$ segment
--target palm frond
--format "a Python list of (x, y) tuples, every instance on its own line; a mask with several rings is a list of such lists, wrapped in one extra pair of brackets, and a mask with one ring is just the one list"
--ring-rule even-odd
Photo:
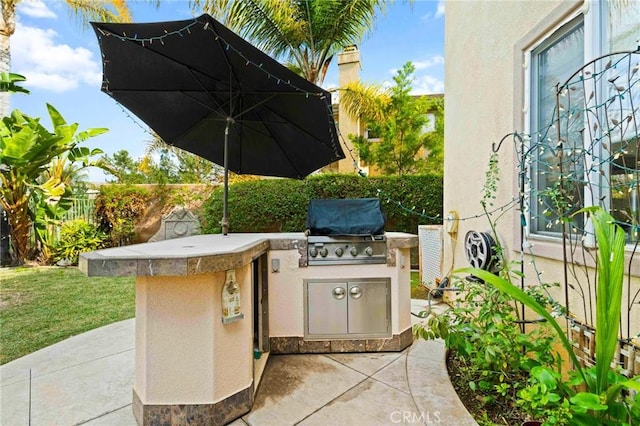
[(73, 16), (77, 17), (85, 26), (90, 21), (115, 22), (131, 22), (132, 17), (128, 6), (126, 0), (64, 0)]
[(391, 102), (391, 98), (389, 92), (377, 84), (364, 84), (360, 82), (353, 82), (340, 89), (340, 104), (343, 105), (347, 113), (354, 119), (362, 119), (366, 121), (378, 121), (383, 115), (385, 106)]
[(351, 1), (329, 0), (192, 0), (193, 7), (202, 6), (203, 10), (211, 14), (237, 33), (274, 58), (297, 64), (305, 78), (317, 84), (322, 83), (329, 64), (336, 53), (342, 50), (344, 46), (359, 43), (372, 26), (377, 12), (385, 10), (388, 0), (365, 0)]

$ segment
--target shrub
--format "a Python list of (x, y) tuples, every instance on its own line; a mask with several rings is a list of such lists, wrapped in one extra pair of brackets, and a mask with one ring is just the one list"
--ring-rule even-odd
[(595, 355), (595, 365), (587, 369), (582, 367), (572, 345), (561, 326), (539, 302), (512, 284), (509, 280), (478, 269), (467, 268), (460, 271), (474, 274), (496, 289), (530, 308), (551, 325), (568, 353), (574, 370), (569, 373), (570, 379), (564, 383), (560, 372), (549, 368), (540, 368), (531, 376), (528, 387), (520, 393), (521, 405), (535, 413), (542, 411), (546, 414), (563, 410), (571, 420), (571, 424), (592, 424), (596, 425), (623, 424), (638, 424), (640, 420), (640, 375), (628, 379), (610, 367), (617, 353), (624, 271), (625, 233), (608, 212), (601, 207), (589, 207), (579, 212), (589, 212), (598, 244), (598, 250), (596, 255), (598, 272), (596, 294)]
[(107, 236), (94, 225), (87, 222), (83, 219), (77, 219), (63, 224), (61, 228), (59, 240), (55, 243), (53, 251), (55, 261), (66, 259), (70, 261), (74, 265), (78, 263), (79, 253), (97, 250), (104, 247)]
[(100, 227), (109, 237), (108, 246), (118, 246), (130, 244), (134, 237), (135, 222), (146, 209), (148, 200), (151, 198), (150, 192), (144, 188), (127, 185), (104, 185), (100, 187), (100, 193), (96, 199), (95, 204), (95, 214)]
[[(519, 320), (517, 308), (509, 296), (490, 286), (483, 283), (454, 276), (454, 287), (460, 290), (459, 298), (452, 308), (439, 315), (430, 315), (425, 323), (414, 325), (414, 331), (417, 336), (425, 339), (442, 338), (457, 360), (455, 374), (462, 377), (477, 398), (473, 399), (481, 409), (493, 412), (500, 410), (505, 412), (505, 418), (511, 420), (506, 413), (514, 411), (518, 392), (526, 386), (530, 371), (536, 367), (551, 365), (558, 361), (553, 348), (554, 340), (548, 326), (543, 323), (529, 328), (527, 332), (523, 334)], [(535, 293), (540, 289), (532, 288), (528, 292)]]
[[(230, 186), (228, 206), (232, 232), (299, 232), (306, 229), (306, 219), (309, 200), (316, 198), (361, 198), (376, 197), (381, 199), (383, 210), (387, 218), (386, 230), (416, 233), (418, 225), (441, 223), (442, 201), (442, 176), (434, 175), (424, 175), (362, 178), (356, 175), (334, 174), (325, 174), (309, 177), (303, 181), (288, 179), (264, 179), (256, 181), (236, 183)], [(223, 188), (217, 188), (203, 206), (203, 233), (221, 233), (220, 223), (223, 207)]]

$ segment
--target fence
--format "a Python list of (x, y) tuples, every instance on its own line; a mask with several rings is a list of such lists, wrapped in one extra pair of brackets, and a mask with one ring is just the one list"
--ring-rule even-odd
[(63, 223), (67, 221), (82, 219), (89, 223), (96, 224), (96, 218), (94, 213), (95, 207), (95, 198), (90, 196), (88, 197), (81, 197), (72, 199), (73, 204), (71, 208), (65, 214), (62, 219)]

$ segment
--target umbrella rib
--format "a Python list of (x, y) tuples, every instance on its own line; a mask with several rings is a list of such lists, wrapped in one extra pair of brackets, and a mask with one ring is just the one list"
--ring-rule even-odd
[[(299, 179), (303, 176), (299, 169), (292, 160), (285, 149), (281, 145), (278, 138), (274, 137), (274, 136), (270, 129), (270, 125), (274, 122), (264, 119), (263, 114), (259, 112), (255, 114), (259, 116), (263, 119), (261, 121), (264, 127), (268, 129), (268, 133), (271, 138), (276, 144), (280, 150), (284, 157), (286, 157), (290, 164), (296, 170)], [(289, 121), (285, 123), (308, 135), (310, 138), (318, 140), (317, 138), (302, 127)], [(263, 108), (269, 110), (273, 114), (281, 118), (281, 115), (271, 109), (267, 105)], [(260, 133), (258, 129), (253, 129)], [(320, 145), (325, 146), (324, 143)], [(331, 149), (328, 146), (327, 149)]]
[(279, 95), (275, 93), (260, 101), (258, 102), (251, 106), (251, 107), (244, 110), (234, 117), (232, 118), (236, 119), (258, 107), (264, 104), (275, 97)]
[[(232, 81), (233, 80), (239, 88), (240, 84), (240, 81), (235, 73), (229, 58), (225, 52), (225, 50), (220, 42), (218, 42), (217, 45), (220, 50), (221, 54), (225, 61), (229, 72), (229, 100), (230, 104), (229, 117), (233, 116), (233, 105), (231, 102), (231, 98), (233, 86)], [(224, 39), (216, 30), (214, 26), (209, 26), (210, 31), (215, 35), (215, 41), (222, 40), (224, 41)]]
[[(270, 112), (279, 117), (285, 122), (289, 125), (292, 126), (303, 133), (304, 133), (308, 136), (314, 139), (319, 140), (317, 137), (309, 132), (304, 128), (288, 120), (283, 119), (281, 114), (280, 114), (267, 106), (265, 106), (265, 109), (268, 109)], [(266, 123), (270, 121), (265, 120), (262, 122)], [(333, 119), (330, 123), (334, 123)], [(328, 123), (328, 127), (332, 124)], [(273, 120), (269, 122), (273, 123)], [(258, 114), (261, 115), (262, 117), (262, 114)]]
[[(186, 97), (197, 103), (212, 112), (215, 113), (224, 119), (228, 118), (229, 116), (228, 114), (224, 114), (216, 109), (185, 92), (183, 91), (176, 91)], [(227, 103), (222, 104), (218, 103), (215, 99), (211, 100), (224, 112), (224, 107)], [(237, 94), (234, 96), (238, 96)]]
[[(222, 110), (224, 111), (224, 107), (227, 105), (230, 105), (229, 112), (227, 116), (229, 118), (232, 114), (232, 100), (233, 96), (229, 92), (229, 97), (227, 102), (220, 104), (217, 99), (213, 98), (212, 94), (198, 77), (195, 73), (192, 67), (187, 66), (187, 68), (196, 82), (200, 85), (202, 89), (206, 94), (208, 98)], [(194, 97), (188, 96), (192, 99), (197, 101)], [(182, 92), (186, 97), (186, 93)]]

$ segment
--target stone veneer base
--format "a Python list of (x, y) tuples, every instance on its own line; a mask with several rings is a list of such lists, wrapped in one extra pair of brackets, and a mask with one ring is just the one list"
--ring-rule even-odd
[(213, 426), (224, 425), (249, 412), (253, 404), (253, 382), (251, 386), (223, 400), (212, 404), (181, 404), (163, 405), (143, 404), (134, 389), (133, 394), (133, 410), (137, 424), (143, 426), (152, 425), (156, 426), (193, 425)]
[(302, 337), (270, 337), (270, 354), (296, 354), (354, 352), (388, 352), (401, 351), (410, 346), (413, 342), (413, 333), (411, 327), (399, 334), (388, 338), (358, 339), (312, 340), (306, 340)]

